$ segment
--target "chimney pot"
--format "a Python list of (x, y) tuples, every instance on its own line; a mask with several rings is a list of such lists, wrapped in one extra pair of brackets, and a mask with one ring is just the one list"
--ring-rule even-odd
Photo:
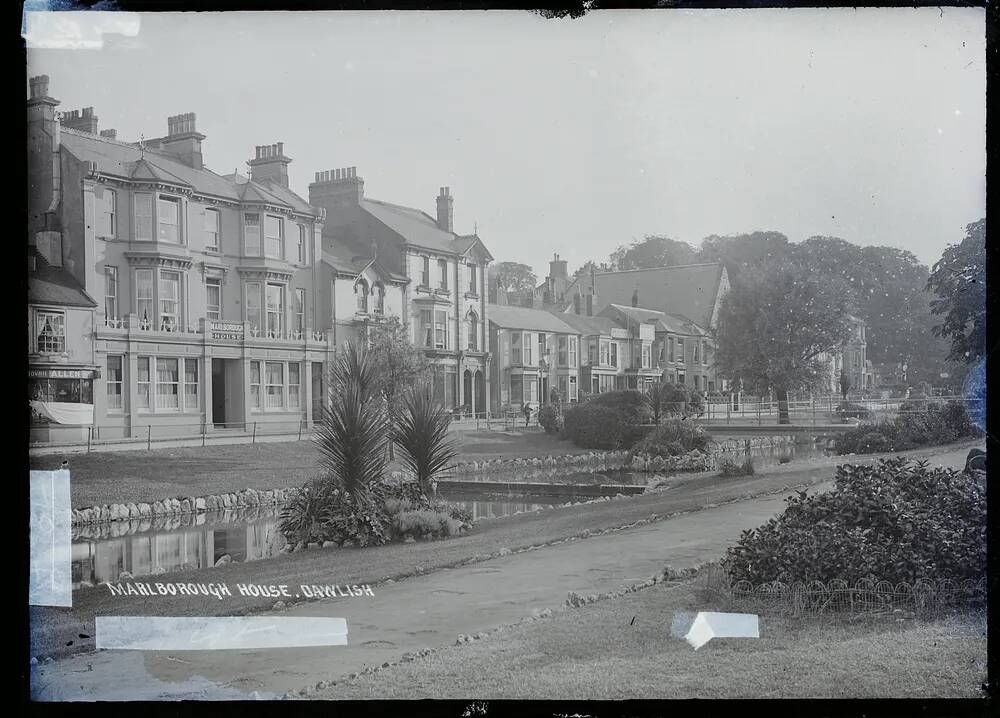
[(49, 83), (49, 78), (46, 74), (29, 78), (30, 94), (32, 98), (48, 97)]
[(283, 156), (283, 142), (278, 142), (276, 146), (277, 146), (278, 155)]

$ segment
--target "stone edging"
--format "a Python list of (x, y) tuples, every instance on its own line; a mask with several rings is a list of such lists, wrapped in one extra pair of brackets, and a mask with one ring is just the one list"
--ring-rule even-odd
[(198, 497), (171, 498), (152, 502), (106, 504), (83, 509), (72, 509), (72, 525), (101, 523), (117, 521), (179, 516), (187, 514), (206, 513), (227, 509), (283, 504), (300, 490), (295, 487), (264, 490), (246, 489), (236, 492)]

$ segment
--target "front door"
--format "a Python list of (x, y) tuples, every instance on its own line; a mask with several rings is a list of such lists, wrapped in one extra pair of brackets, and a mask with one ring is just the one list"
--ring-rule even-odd
[(226, 415), (226, 383), (225, 360), (217, 359), (211, 360), (212, 372), (212, 420), (214, 425), (224, 429), (227, 418)]

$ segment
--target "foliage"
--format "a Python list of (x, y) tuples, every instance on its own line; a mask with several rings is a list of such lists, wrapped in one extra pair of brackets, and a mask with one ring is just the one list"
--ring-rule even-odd
[(619, 429), (619, 448), (629, 448), (649, 431), (641, 425), (652, 423), (652, 415), (646, 401), (645, 395), (641, 391), (631, 389), (601, 393), (592, 398), (589, 403), (610, 408), (616, 412)]
[(928, 403), (923, 409), (901, 410), (894, 420), (875, 423), (864, 423), (837, 436), (835, 440), (835, 449), (838, 454), (859, 454), (889, 451), (896, 452), (931, 445), (942, 444), (981, 435), (981, 431), (972, 420), (962, 402), (950, 401), (944, 404)]
[(458, 444), (449, 432), (451, 416), (447, 409), (433, 398), (433, 394), (429, 386), (421, 385), (409, 391), (403, 396), (396, 427), (396, 439), (400, 449), (400, 462), (412, 472), (424, 493), (428, 492), (432, 480), (450, 468), (459, 452)]
[(731, 459), (726, 459), (719, 463), (719, 475), (723, 477), (727, 477), (750, 476), (755, 475), (755, 469), (752, 458), (747, 458), (741, 464)]
[(932, 313), (941, 318), (941, 323), (934, 327), (935, 335), (951, 340), (949, 359), (973, 364), (986, 354), (986, 220), (984, 218), (966, 227), (966, 236), (958, 245), (950, 245), (936, 264), (927, 282), (927, 288), (937, 296), (930, 303)]
[(391, 522), (391, 530), (394, 540), (402, 540), (411, 537), (417, 540), (423, 540), (453, 536), (458, 534), (462, 527), (462, 522), (452, 517), (446, 512), (425, 509), (402, 511), (393, 516)]
[(561, 432), (564, 426), (564, 422), (562, 413), (558, 405), (550, 403), (540, 407), (538, 415), (538, 421), (547, 434), (557, 434)]
[(785, 512), (757, 529), (744, 532), (739, 542), (728, 550), (724, 565), (733, 581), (746, 580), (752, 583), (843, 580), (850, 584), (862, 579), (912, 583), (919, 579), (959, 581), (984, 577), (986, 568), (986, 490), (975, 479), (955, 471), (895, 457), (865, 466), (839, 465), (833, 491), (811, 495), (801, 492), (787, 500)]
[(696, 251), (685, 242), (672, 239), (667, 237), (654, 235), (647, 235), (644, 240), (618, 247), (610, 256), (611, 263), (620, 270), (629, 270), (690, 264), (696, 261)]
[(846, 399), (851, 387), (851, 382), (850, 377), (846, 370), (847, 369), (842, 369), (839, 378), (839, 384), (842, 397), (846, 404)]
[(837, 416), (841, 419), (854, 418), (864, 420), (871, 420), (873, 416), (872, 412), (865, 407), (859, 404), (844, 401), (839, 404), (836, 410)]
[(690, 421), (679, 419), (670, 419), (655, 428), (648, 434), (634, 445), (632, 451), (636, 454), (643, 454), (650, 457), (661, 456), (676, 456), (695, 450), (706, 452), (712, 437), (700, 426)]
[(832, 352), (850, 336), (848, 293), (836, 279), (799, 262), (779, 259), (770, 261), (763, 267), (746, 269), (723, 299), (719, 315), (716, 357), (716, 367), (722, 375), (761, 396), (773, 388), (779, 403), (779, 423), (788, 423), (787, 391), (808, 389), (816, 384), (825, 369), (819, 355)]
[(322, 411), (322, 420), (317, 429), (317, 443), (326, 480), (333, 486), (352, 494), (362, 494), (368, 487), (382, 478), (385, 466), (386, 428), (386, 414), (383, 402), (374, 395), (377, 386), (376, 367), (372, 354), (365, 346), (351, 343), (338, 353), (332, 368), (330, 400)]
[(742, 270), (771, 260), (786, 254), (789, 246), (788, 238), (782, 233), (774, 231), (758, 231), (753, 233), (724, 236), (713, 235), (703, 238), (698, 257), (698, 262), (720, 262), (725, 266), (731, 281), (737, 280)]
[(651, 386), (644, 395), (654, 424), (659, 424), (662, 416), (700, 416), (704, 411), (704, 400), (701, 394), (691, 388), (684, 386), (664, 382)]
[(610, 450), (620, 448), (623, 425), (620, 415), (614, 409), (598, 404), (592, 400), (569, 408), (564, 413), (564, 433), (573, 443), (582, 448)]
[(352, 543), (359, 546), (383, 544), (389, 538), (387, 516), (376, 494), (369, 492), (350, 493), (321, 479), (308, 484), (281, 510), (279, 529), (290, 543), (331, 541), (341, 545)]
[(509, 262), (502, 262), (490, 267), (489, 271), (498, 288), (507, 293), (532, 292), (538, 283), (537, 279), (530, 266), (521, 263)]

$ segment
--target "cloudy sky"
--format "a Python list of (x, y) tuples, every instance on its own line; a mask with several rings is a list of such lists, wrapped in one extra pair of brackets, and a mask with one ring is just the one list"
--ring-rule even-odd
[(355, 165), (372, 198), (419, 207), (433, 215), (438, 187), (451, 186), (458, 232), (477, 230), (499, 261), (525, 261), (542, 277), (554, 251), (575, 266), (589, 259), (604, 260), (615, 247), (655, 232), (697, 245), (704, 236), (777, 229), (796, 241), (818, 234), (909, 249), (929, 265), (985, 211), (985, 18), (981, 8), (593, 12), (580, 19), (547, 20), (527, 12), (233, 13), (142, 14), (136, 36), (105, 35), (103, 49), (29, 49), (29, 75), (47, 73), (62, 110), (93, 106), (103, 128), (116, 128), (120, 139), (166, 135), (166, 116), (195, 111), (207, 165), (221, 174), (244, 169), (255, 145), (284, 141), (293, 189), (304, 196), (315, 171)]

